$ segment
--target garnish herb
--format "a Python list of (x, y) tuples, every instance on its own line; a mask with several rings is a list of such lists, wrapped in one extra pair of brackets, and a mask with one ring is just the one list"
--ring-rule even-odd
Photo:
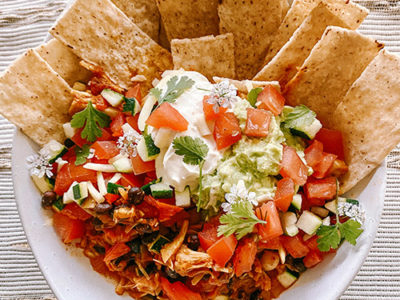
[(73, 115), (71, 125), (74, 128), (84, 128), (81, 133), (81, 137), (89, 141), (90, 142), (94, 142), (97, 138), (102, 136), (102, 132), (100, 127), (107, 127), (110, 122), (110, 117), (104, 113), (94, 108), (91, 101), (89, 101), (87, 106), (84, 110)]
[(218, 227), (218, 234), (219, 236), (223, 235), (228, 236), (232, 234), (236, 234), (237, 239), (240, 239), (246, 235), (252, 232), (256, 224), (265, 224), (266, 221), (258, 219), (254, 212), (252, 203), (250, 201), (246, 201), (240, 200), (232, 203), (230, 212), (220, 217), (220, 223), (223, 224)]
[(174, 139), (173, 143), (173, 147), (177, 155), (183, 156), (183, 161), (188, 164), (195, 165), (199, 165), (199, 199), (197, 205), (197, 210), (199, 211), (201, 206), (202, 196), (201, 198), (202, 188), (202, 170), (204, 165), (205, 159), (208, 153), (209, 149), (207, 145), (199, 138), (193, 138), (189, 136), (182, 137), (178, 137)]
[(182, 95), (185, 91), (189, 89), (193, 86), (195, 82), (193, 80), (186, 76), (182, 76), (178, 82), (178, 76), (173, 76), (167, 83), (167, 89), (163, 94), (161, 89), (155, 88), (151, 89), (150, 92), (158, 101), (159, 106), (161, 103), (165, 102), (174, 103), (178, 97)]
[(304, 105), (299, 105), (294, 108), (293, 111), (288, 114), (284, 120), (285, 128), (291, 128), (303, 125), (311, 125), (315, 119), (316, 117), (316, 113)]
[(125, 104), (123, 106), (123, 112), (130, 112), (132, 115), (133, 116), (135, 115), (135, 111), (137, 103), (137, 100), (134, 98), (128, 98), (124, 97)]
[(254, 107), (256, 107), (257, 99), (259, 94), (261, 93), (263, 89), (260, 87), (259, 87), (252, 89), (248, 94), (247, 99), (250, 104)]
[(76, 156), (75, 165), (77, 166), (81, 165), (85, 163), (90, 154), (90, 149), (89, 145), (86, 144), (81, 148), (77, 146), (75, 149), (75, 152)]
[[(351, 245), (356, 245), (356, 241), (363, 231), (360, 223), (352, 219), (350, 219), (343, 223), (340, 222), (339, 216), (338, 209), (336, 209), (336, 225), (327, 226), (323, 225), (318, 229), (316, 234), (319, 238), (317, 240), (319, 250), (326, 252), (332, 249), (337, 249), (343, 240), (347, 240)], [(337, 181), (336, 202), (338, 204), (338, 191), (339, 185)]]

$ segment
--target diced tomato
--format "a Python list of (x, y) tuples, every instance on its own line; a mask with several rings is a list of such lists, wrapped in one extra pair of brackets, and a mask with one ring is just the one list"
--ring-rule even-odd
[(128, 116), (126, 117), (126, 121), (132, 128), (138, 132), (140, 132), (140, 130), (138, 126), (138, 120), (140, 115), (139, 113), (134, 116)]
[(82, 165), (78, 166), (70, 162), (69, 167), (70, 175), (73, 181), (81, 182), (85, 181), (89, 181), (93, 183), (97, 183), (97, 175), (96, 171), (90, 170), (83, 167)]
[(299, 235), (297, 235), (293, 237), (285, 236), (281, 236), (281, 241), (283, 246), (290, 255), (294, 258), (300, 258), (305, 256), (309, 253), (309, 249), (303, 242)]
[(311, 251), (304, 257), (303, 262), (305, 267), (307, 268), (311, 268), (315, 266), (320, 263), (323, 259), (322, 253), (318, 252)]
[(154, 110), (145, 123), (156, 128), (169, 128), (176, 131), (182, 132), (187, 130), (189, 122), (168, 102), (163, 102), (159, 107)]
[(139, 155), (134, 155), (136, 156), (131, 156), (132, 167), (135, 175), (139, 175), (150, 172), (155, 170), (155, 161), (153, 160), (148, 162), (144, 162)]
[(71, 177), (70, 171), (69, 164), (65, 164), (60, 170), (57, 175), (56, 178), (54, 191), (55, 191), (57, 195), (61, 196), (66, 192), (67, 192), (70, 186), (73, 182), (73, 180)]
[(256, 214), (258, 218), (266, 221), (266, 224), (257, 224), (258, 232), (262, 240), (267, 241), (271, 240), (283, 234), (282, 226), (281, 223), (278, 211), (275, 205), (274, 201), (269, 201), (263, 204), (260, 208), (256, 209)]
[(282, 246), (280, 241), (280, 237), (276, 237), (276, 238), (266, 241), (262, 240), (260, 240), (258, 246), (260, 247), (258, 248), (264, 249), (275, 250), (279, 250), (281, 247)]
[(325, 128), (321, 128), (321, 129), (317, 134), (315, 138), (315, 139), (319, 141), (323, 144), (324, 150), (325, 152), (330, 153), (337, 155), (339, 159), (344, 160), (344, 154), (343, 139), (342, 134), (340, 131), (327, 129)]
[(295, 186), (293, 180), (290, 178), (284, 178), (280, 180), (279, 180), (277, 184), (277, 189), (275, 194), (274, 201), (276, 206), (280, 211), (285, 212), (287, 211), (293, 199)]
[(279, 92), (276, 88), (271, 85), (267, 85), (263, 90), (258, 96), (257, 98), (257, 102), (260, 102), (259, 108), (271, 111), (274, 115), (279, 115), (282, 111), (285, 103), (285, 99)]
[(125, 93), (125, 97), (128, 98), (135, 98), (141, 105), (142, 103), (141, 86), (141, 84), (139, 83), (137, 84), (136, 84), (132, 87), (128, 89), (129, 90)]
[(336, 160), (337, 156), (333, 154), (325, 153), (324, 151), (322, 160), (316, 165), (313, 168), (314, 172), (313, 175), (312, 173), (313, 177), (320, 179), (324, 178), (328, 175), (329, 171), (333, 165), (335, 160)]
[(105, 197), (106, 201), (110, 204), (114, 203), (114, 202), (120, 198), (120, 196), (116, 194), (107, 193), (104, 197)]
[(322, 206), (324, 202), (325, 204), (325, 200), (329, 200), (333, 198), (336, 194), (336, 178), (334, 177), (327, 177), (329, 178), (321, 179), (310, 179), (306, 184), (304, 188), (307, 199), (308, 200), (318, 200), (323, 201)]
[(288, 177), (293, 179), (294, 183), (300, 186), (306, 184), (308, 171), (307, 167), (302, 161), (296, 152), (294, 148), (284, 145), (283, 148), (283, 154), (282, 158), (280, 174), (284, 177)]
[(328, 175), (336, 177), (340, 177), (342, 175), (346, 174), (348, 171), (348, 167), (344, 161), (342, 160), (336, 159), (331, 167), (328, 172)]
[(247, 117), (246, 126), (244, 132), (247, 136), (256, 137), (265, 137), (268, 135), (271, 118), (271, 114), (270, 113), (266, 111), (261, 109), (247, 108)]
[(233, 263), (235, 274), (238, 277), (247, 272), (251, 271), (253, 265), (256, 257), (257, 251), (257, 243), (251, 238), (245, 238), (240, 241), (233, 258)]
[(112, 136), (117, 137), (119, 137), (123, 135), (124, 133), (122, 127), (122, 126), (125, 122), (125, 115), (121, 112), (119, 112), (115, 118), (112, 121), (110, 125), (110, 128), (112, 132)]
[(171, 300), (201, 300), (202, 298), (200, 294), (195, 292), (191, 290), (183, 283), (179, 281), (172, 283), (169, 282), (167, 278), (161, 277), (161, 287), (165, 295), (166, 296)]
[(307, 247), (312, 251), (318, 251), (316, 252), (320, 251), (318, 247), (318, 243), (317, 241), (319, 237), (316, 235), (312, 237), (305, 241), (304, 242)]
[(204, 224), (202, 231), (198, 233), (198, 236), (201, 247), (206, 251), (218, 240), (218, 236), (217, 229), (220, 224), (219, 221), (218, 217), (215, 217), (208, 222)]
[(95, 99), (95, 103), (96, 109), (103, 111), (108, 107), (109, 107), (109, 105), (107, 101), (100, 95), (97, 95)]
[(61, 213), (55, 213), (53, 216), (53, 224), (54, 228), (57, 233), (61, 238), (64, 243), (69, 243), (74, 240), (82, 237), (85, 233), (85, 225), (83, 221), (77, 219), (73, 219)]
[(308, 165), (313, 168), (323, 159), (323, 144), (317, 140), (314, 140), (312, 144), (304, 150), (305, 155), (305, 159)]
[(150, 181), (156, 180), (157, 179), (157, 175), (155, 171), (156, 170), (154, 170), (146, 172), (146, 177), (150, 179)]
[(71, 139), (75, 144), (81, 148), (86, 144), (89, 144), (89, 142), (81, 137), (81, 133), (83, 129), (78, 129), (74, 135)]
[(213, 135), (217, 145), (217, 149), (220, 150), (234, 144), (240, 140), (242, 135), (238, 120), (234, 114), (230, 112), (218, 115), (215, 124)]
[(214, 105), (208, 102), (209, 96), (205, 96), (203, 99), (203, 110), (205, 115), (205, 119), (208, 121), (215, 120), (217, 119), (218, 115), (223, 114), (227, 111), (227, 108), (223, 107), (218, 107), (218, 112), (215, 112), (214, 109)]
[(107, 129), (103, 128), (101, 128), (102, 134), (101, 136), (97, 138), (97, 141), (107, 141), (111, 139), (112, 137), (110, 133)]
[(77, 203), (73, 202), (68, 204), (61, 210), (61, 213), (73, 219), (78, 219), (84, 221), (85, 221), (91, 218), (92, 216), (79, 206)]
[(142, 176), (136, 176), (132, 174), (130, 174), (124, 173), (126, 174), (121, 174), (121, 184), (126, 187), (128, 186), (135, 187), (140, 187), (144, 185), (144, 177)]
[(147, 202), (151, 205), (159, 209), (159, 214), (158, 218), (160, 222), (164, 222), (169, 220), (178, 213), (182, 211), (183, 209), (184, 208), (173, 205), (171, 205), (155, 200), (153, 197), (149, 196), (145, 196), (146, 202)]
[(118, 258), (130, 252), (130, 247), (128, 246), (124, 243), (118, 243), (114, 245), (111, 248), (107, 250), (105, 255), (104, 260), (106, 263)]
[(219, 266), (224, 267), (226, 264), (231, 258), (232, 257), (235, 250), (237, 244), (237, 240), (234, 235), (229, 235), (231, 236), (225, 237), (225, 236), (216, 241), (210, 248), (208, 248), (207, 252)]
[(94, 149), (95, 157), (99, 159), (109, 159), (114, 157), (119, 154), (119, 150), (115, 141), (96, 141), (95, 143), (91, 145), (91, 149)]

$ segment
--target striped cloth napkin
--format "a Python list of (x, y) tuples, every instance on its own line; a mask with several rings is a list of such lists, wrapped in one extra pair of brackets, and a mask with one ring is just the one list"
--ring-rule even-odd
[[(14, 126), (0, 117), (0, 299), (55, 299), (41, 272), (29, 247), (19, 218), (14, 197), (11, 176), (11, 151)], [(376, 240), (367, 259), (359, 273), (340, 300), (347, 300), (354, 299), (365, 300), (388, 299), (400, 299), (400, 148), (396, 148), (389, 156), (387, 160), (388, 169), (384, 211)], [(5, 69), (13, 60), (27, 48), (35, 47), (43, 41), (49, 28), (65, 7), (67, 0), (0, 0), (0, 71)], [(391, 1), (359, 0), (355, 2), (370, 8), (371, 14), (358, 31), (375, 38), (384, 43), (389, 50), (400, 53), (400, 1), (396, 0)]]

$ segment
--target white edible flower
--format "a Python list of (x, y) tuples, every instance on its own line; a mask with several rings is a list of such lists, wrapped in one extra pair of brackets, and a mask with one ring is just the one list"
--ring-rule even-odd
[(237, 185), (233, 185), (230, 190), (230, 193), (225, 193), (225, 198), (226, 202), (221, 205), (221, 206), (226, 213), (230, 213), (232, 204), (239, 201), (248, 201), (253, 205), (257, 207), (258, 203), (256, 199), (256, 194), (253, 192), (249, 192), (246, 188), (243, 180), (240, 180)]
[(34, 175), (40, 178), (46, 175), (46, 176), (50, 178), (53, 176), (52, 169), (53, 169), (52, 164), (49, 163), (51, 156), (49, 152), (42, 149), (39, 154), (35, 154), (28, 157), (26, 159), (31, 176)]
[(124, 135), (120, 137), (119, 138), (117, 142), (117, 147), (120, 149), (120, 153), (124, 155), (130, 155), (135, 156), (137, 155), (137, 151), (136, 146), (139, 142), (140, 138), (139, 140), (139, 136), (131, 132), (126, 132), (128, 133), (124, 133)]
[(219, 107), (230, 108), (234, 102), (238, 101), (237, 90), (238, 89), (227, 80), (225, 80), (221, 82), (213, 85), (213, 89), (210, 96), (207, 100), (208, 103), (213, 105), (213, 109), (215, 113), (219, 113)]
[(94, 157), (95, 153), (95, 149), (90, 148), (89, 150), (89, 154), (87, 158), (90, 159)]
[(346, 202), (339, 202), (337, 207), (339, 216), (346, 216), (360, 223), (361, 224), (363, 224), (365, 220), (365, 211), (358, 205)]

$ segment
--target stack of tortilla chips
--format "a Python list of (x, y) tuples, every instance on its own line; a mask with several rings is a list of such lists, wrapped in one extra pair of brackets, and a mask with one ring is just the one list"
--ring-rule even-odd
[(54, 38), (38, 48), (29, 50), (0, 76), (0, 113), (18, 126), (33, 140), (41, 146), (51, 139), (64, 140), (62, 124), (69, 120), (68, 110), (71, 103), (74, 83), (80, 81), (86, 83), (92, 75), (84, 66), (92, 65), (102, 70), (116, 84), (126, 89), (140, 81), (145, 91), (151, 88), (154, 79), (159, 79), (164, 71), (172, 68), (198, 71), (216, 82), (229, 77), (242, 93), (247, 93), (252, 87), (273, 84), (281, 90), (290, 105), (305, 104), (315, 111), (323, 124), (328, 128), (341, 130), (344, 138), (345, 156), (350, 171), (342, 178), (341, 192), (348, 191), (378, 165), (400, 140), (400, 75), (400, 58), (382, 49), (383, 45), (355, 31), (368, 14), (367, 10), (349, 0), (294, 0), (290, 8), (287, 0), (199, 0), (195, 1), (167, 0), (76, 0), (60, 18), (50, 32)]

